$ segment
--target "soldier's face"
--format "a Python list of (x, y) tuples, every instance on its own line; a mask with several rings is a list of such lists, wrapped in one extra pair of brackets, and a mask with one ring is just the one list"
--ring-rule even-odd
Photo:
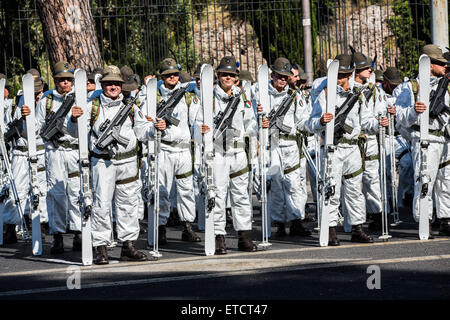
[(338, 85), (344, 88), (347, 86), (352, 75), (352, 73), (338, 73), (337, 82)]
[(71, 78), (65, 77), (61, 77), (63, 78), (56, 78), (55, 80), (55, 84), (57, 91), (61, 94), (67, 93), (71, 91), (72, 87), (72, 83), (73, 79)]
[(104, 95), (114, 100), (117, 99), (122, 91), (122, 84), (121, 82), (111, 81), (105, 81), (107, 82), (102, 82), (102, 88)]
[(446, 63), (431, 63), (431, 73), (433, 76), (440, 77), (444, 76), (446, 71)]
[(4, 99), (7, 99), (9, 96), (9, 90), (6, 88), (4, 88)]
[(281, 91), (287, 85), (289, 76), (281, 75), (275, 72), (272, 72), (273, 87), (278, 90)]
[(168, 85), (172, 87), (176, 85), (178, 83), (179, 79), (179, 73), (171, 73), (173, 74), (164, 75), (161, 77), (164, 82), (164, 83), (166, 86)]
[(200, 88), (200, 78), (196, 79), (196, 85), (199, 90)]
[(358, 71), (359, 75), (359, 77), (363, 80), (368, 80), (366, 79), (370, 78), (372, 72), (370, 67)]
[(219, 80), (221, 84), (222, 88), (230, 88), (234, 85), (236, 77), (234, 74), (230, 73), (219, 73)]
[(297, 85), (297, 84), (300, 79), (299, 74), (299, 70), (292, 68), (291, 71), (294, 74), (288, 78), (288, 83), (293, 86)]
[(96, 90), (95, 89), (95, 82), (91, 80), (88, 80), (87, 83), (87, 90), (88, 92)]

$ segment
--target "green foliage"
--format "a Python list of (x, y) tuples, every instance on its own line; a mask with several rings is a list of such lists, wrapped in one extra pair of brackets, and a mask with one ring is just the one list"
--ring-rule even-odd
[(396, 63), (397, 67), (401, 73), (405, 75), (409, 78), (413, 78), (417, 75), (418, 67), (417, 63), (421, 49), (425, 44), (430, 43), (430, 14), (428, 6), (418, 5), (417, 4), (413, 5), (407, 0), (394, 0), (392, 3), (392, 7), (395, 15), (389, 18), (388, 23), (396, 38), (396, 44), (400, 51), (399, 59)]

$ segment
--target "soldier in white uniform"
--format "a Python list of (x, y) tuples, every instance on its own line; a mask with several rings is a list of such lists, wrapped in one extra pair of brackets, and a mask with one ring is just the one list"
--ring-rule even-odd
[[(355, 104), (345, 120), (346, 125), (352, 128), (352, 133), (344, 132), (341, 137), (335, 135), (336, 147), (333, 157), (332, 175), (336, 183), (335, 188), (335, 192), (331, 199), (332, 212), (330, 212), (329, 233), (329, 245), (336, 246), (340, 245), (336, 231), (336, 227), (338, 223), (338, 212), (341, 199), (341, 190), (342, 192), (343, 200), (348, 212), (349, 222), (352, 227), (352, 234), (351, 241), (367, 243), (373, 243), (372, 237), (366, 234), (361, 226), (366, 222), (365, 205), (365, 200), (361, 190), (362, 176), (362, 161), (358, 146), (358, 138), (361, 128), (359, 111), (360, 107), (358, 100)], [(349, 81), (352, 75), (354, 68), (351, 57), (346, 54), (342, 54), (334, 58), (340, 61), (338, 74), (337, 87), (336, 108), (340, 107), (351, 92)], [(310, 117), (306, 124), (308, 131), (323, 135), (325, 131), (326, 124), (333, 119), (333, 115), (326, 112), (326, 90), (322, 90), (313, 106), (313, 109)], [(321, 169), (324, 170), (323, 163), (323, 158)]]
[[(139, 205), (136, 136), (134, 132), (134, 127), (147, 121), (135, 104), (120, 127), (120, 136), (129, 142), (125, 144), (113, 142), (104, 148), (98, 148), (97, 141), (108, 128), (108, 120), (113, 121), (114, 117), (121, 111), (124, 106), (122, 93), (121, 93), (123, 81), (120, 71), (116, 66), (106, 66), (103, 71), (101, 82), (103, 93), (87, 105), (88, 133), (88, 141), (91, 159), (92, 188), (93, 194), (92, 221), (92, 240), (97, 254), (95, 264), (109, 264), (106, 247), (111, 240), (112, 226), (111, 218), (112, 202), (115, 205), (118, 241), (122, 242), (121, 260), (143, 261), (147, 260), (147, 256), (134, 248), (134, 242), (139, 236)], [(83, 110), (79, 106), (75, 106), (69, 115), (67, 129), (72, 136), (78, 136), (77, 118), (83, 114)], [(109, 146), (111, 149), (111, 153), (107, 151)]]
[[(51, 254), (59, 254), (64, 252), (63, 235), (66, 231), (66, 225), (74, 232), (73, 245), (73, 251), (81, 251), (81, 215), (78, 201), (80, 189), (78, 160), (79, 156), (77, 139), (67, 134), (64, 134), (56, 140), (57, 145), (51, 141), (44, 141), (47, 178), (47, 206), (50, 232), (53, 236), (53, 241), (51, 249)], [(36, 106), (36, 128), (38, 134), (46, 123), (46, 116), (52, 112), (56, 112), (63, 104), (68, 97), (73, 94), (72, 82), (74, 78), (72, 65), (64, 61), (60, 61), (54, 67), (53, 77), (55, 81), (56, 89), (45, 93), (42, 98)], [(25, 104), (22, 108), (22, 116), (27, 117), (30, 113), (30, 109)], [(24, 121), (24, 130), (26, 130), (26, 126)], [(66, 124), (63, 125), (65, 130)]]
[[(449, 236), (450, 234), (450, 138), (445, 132), (444, 127), (449, 125), (450, 113), (444, 110), (441, 114), (444, 124), (442, 124), (430, 114), (428, 157), (428, 172), (430, 180), (427, 193), (428, 211), (429, 220), (431, 221), (433, 212), (433, 192), (436, 206), (436, 215), (441, 221), (439, 234)], [(395, 89), (393, 95), (396, 99), (397, 126), (402, 134), (409, 135), (411, 139), (412, 157), (414, 169), (414, 181), (416, 181), (414, 188), (413, 215), (415, 221), (419, 221), (419, 200), (421, 192), (421, 184), (416, 182), (420, 181), (421, 169), (421, 157), (419, 115), (425, 111), (426, 107), (424, 103), (418, 100), (420, 89), (418, 85), (418, 80), (411, 80), (402, 84)], [(428, 55), (431, 61), (430, 80), (431, 91), (430, 96), (430, 103), (439, 84), (446, 76), (446, 68), (448, 61), (444, 57), (442, 51), (437, 45), (431, 44), (423, 46), (422, 53)], [(449, 87), (440, 101), (445, 104), (445, 108), (448, 110), (450, 103), (450, 98)], [(430, 237), (434, 236), (430, 232)]]
[(271, 218), (277, 226), (276, 236), (281, 237), (286, 236), (285, 226), (290, 222), (290, 236), (309, 236), (311, 232), (305, 229), (301, 222), (305, 217), (305, 207), (307, 198), (306, 183), (306, 159), (299, 154), (298, 135), (298, 129), (303, 129), (305, 120), (300, 126), (302, 112), (306, 113), (296, 90), (289, 89), (287, 79), (292, 75), (290, 61), (285, 58), (278, 58), (271, 67), (272, 73), (272, 79), (269, 83), (269, 94), (270, 100), (269, 113), (273, 110), (277, 110), (290, 95), (295, 95), (285, 115), (281, 120), (288, 130), (283, 131), (273, 125), (270, 131), (270, 161), (269, 165), (270, 187), (268, 194), (268, 208)]
[[(219, 81), (218, 85), (214, 90), (214, 98), (213, 113), (216, 118), (220, 112), (225, 112), (228, 104), (234, 99), (239, 99), (239, 103), (231, 122), (231, 127), (225, 129), (223, 133), (214, 140), (215, 157), (213, 167), (214, 176), (213, 178), (216, 189), (215, 206), (213, 210), (216, 241), (216, 249), (215, 254), (222, 255), (227, 253), (225, 240), (226, 230), (226, 196), (229, 187), (234, 229), (238, 232), (238, 250), (252, 252), (258, 249), (251, 239), (249, 233), (252, 228), (252, 209), (251, 200), (248, 192), (249, 166), (245, 150), (244, 133), (254, 137), (257, 133), (257, 124), (254, 112), (250, 104), (244, 105), (240, 89), (234, 85), (237, 73), (236, 61), (234, 57), (224, 56), (216, 70)], [(201, 107), (197, 115), (195, 133), (196, 141), (201, 142), (201, 134), (217, 128), (210, 128), (203, 123), (203, 112)]]
[[(23, 121), (20, 108), (23, 104), (23, 97), (19, 102), (19, 106), (16, 107), (11, 104), (12, 100), (7, 100), (7, 108), (5, 111), (5, 117), (8, 123), (12, 126), (16, 120), (17, 126), (14, 128), (10, 127), (5, 134), (5, 137), (14, 132), (14, 134), (11, 138), (12, 154), (11, 168), (20, 201), (24, 214), (30, 214), (29, 191), (30, 191), (28, 150), (26, 136), (22, 129), (23, 125)], [(44, 147), (41, 137), (37, 136), (36, 137), (38, 164), (39, 200), (39, 207), (41, 226), (41, 232), (43, 239), (45, 236), (45, 231), (48, 221), (46, 206), (46, 194), (47, 192), (45, 166)], [(15, 228), (20, 220), (12, 192), (11, 192), (3, 210), (4, 218), (4, 222), (6, 226), (5, 244), (17, 242), (16, 232)], [(26, 72), (33, 75), (34, 81), (34, 87), (36, 102), (38, 102), (43, 93), (43, 83), (37, 69), (31, 69)]]

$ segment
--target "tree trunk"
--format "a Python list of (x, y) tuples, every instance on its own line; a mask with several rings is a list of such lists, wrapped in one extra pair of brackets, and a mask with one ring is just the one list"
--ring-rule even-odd
[(91, 12), (89, 0), (37, 0), (37, 6), (43, 28), (46, 45), (52, 70), (54, 65), (60, 61), (66, 61), (72, 64), (76, 68), (81, 68), (89, 72), (98, 67), (102, 67), (102, 61), (97, 38), (94, 21)]

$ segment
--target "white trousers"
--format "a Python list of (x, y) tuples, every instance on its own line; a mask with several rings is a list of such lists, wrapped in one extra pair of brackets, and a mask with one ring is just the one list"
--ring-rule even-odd
[[(433, 192), (435, 203), (437, 218), (450, 218), (450, 165), (443, 165), (448, 161), (450, 161), (450, 142), (441, 143), (437, 142), (430, 142), (428, 149), (428, 173), (431, 181), (428, 186), (428, 192), (426, 197), (428, 204), (428, 216), (430, 220), (432, 219), (433, 209)], [(420, 142), (418, 138), (413, 138), (412, 143), (412, 158), (414, 166), (414, 182), (413, 217), (417, 223), (419, 220), (419, 202), (421, 191), (420, 177), (421, 171), (421, 161)]]
[[(175, 183), (176, 206), (181, 221), (193, 222), (195, 219), (195, 200), (193, 179), (192, 170), (192, 158), (189, 148), (181, 152), (170, 152), (163, 150), (160, 151), (159, 158), (159, 217), (159, 225), (166, 225), (168, 219), (170, 215), (171, 201), (170, 196), (173, 183)], [(181, 175), (184, 175), (189, 174), (182, 178)]]
[[(26, 214), (30, 214), (30, 194), (29, 165), (27, 153), (20, 151), (12, 150), (12, 156), (11, 169), (19, 198), (22, 210)], [(45, 160), (44, 153), (38, 155), (38, 172), (39, 194), (39, 205), (40, 219), (41, 223), (48, 221), (46, 202), (47, 187), (45, 167)], [(5, 224), (19, 224), (20, 219), (11, 186), (9, 188), (9, 197), (3, 205), (3, 220)]]
[[(284, 223), (290, 221), (298, 219), (304, 219), (305, 213), (305, 206), (307, 198), (306, 187), (306, 168), (305, 159), (303, 158), (300, 164), (299, 151), (297, 144), (293, 145), (275, 148), (271, 150), (271, 176), (270, 189), (268, 193), (268, 210), (273, 221)], [(291, 171), (294, 167), (300, 165), (300, 167)]]
[(136, 157), (132, 157), (129, 162), (117, 164), (110, 160), (105, 160), (96, 158), (92, 158), (91, 163), (93, 198), (92, 223), (92, 232), (93, 246), (109, 245), (111, 241), (112, 227), (112, 203), (115, 207), (117, 235), (118, 240), (122, 242), (127, 241), (133, 241), (137, 239), (139, 234), (139, 194), (140, 192), (138, 180), (131, 181), (126, 183), (120, 183), (120, 181), (136, 177), (138, 170)]
[(45, 155), (47, 174), (47, 205), (49, 224), (51, 234), (60, 233), (65, 233), (67, 222), (71, 230), (76, 231), (81, 231), (81, 215), (78, 203), (80, 188), (79, 163), (78, 165), (79, 154), (78, 150), (64, 149), (62, 148), (54, 149), (46, 148)]
[[(335, 188), (335, 193), (331, 198), (331, 206), (329, 227), (335, 227), (338, 223), (338, 215), (341, 198), (341, 192), (349, 225), (359, 225), (366, 221), (365, 199), (362, 190), (362, 173), (356, 174), (362, 170), (362, 162), (359, 149), (357, 145), (345, 146), (347, 147), (338, 146), (335, 151), (332, 158), (332, 175), (336, 183)], [(322, 156), (321, 171), (326, 170), (324, 167), (324, 158)], [(353, 175), (352, 177), (343, 177), (346, 175)], [(321, 153), (324, 154), (323, 149)]]
[(214, 183), (216, 190), (215, 206), (213, 209), (215, 232), (216, 235), (226, 235), (226, 201), (228, 189), (230, 193), (231, 208), (233, 219), (233, 226), (236, 231), (247, 231), (252, 229), (252, 209), (250, 197), (248, 191), (248, 185), (249, 173), (247, 172), (233, 178), (229, 176), (246, 168), (248, 164), (247, 155), (244, 150), (237, 149), (236, 152), (231, 152), (225, 153), (216, 151), (213, 166), (213, 173)]
[[(382, 209), (381, 204), (381, 191), (380, 187), (379, 164), (379, 156), (378, 159), (369, 160), (365, 160), (365, 168), (363, 172), (362, 179), (362, 191), (365, 198), (366, 203), (366, 207), (367, 213), (371, 214), (376, 213), (380, 213)], [(378, 143), (376, 139), (371, 139), (369, 138), (365, 147), (366, 149), (366, 157), (369, 157), (379, 155)]]

